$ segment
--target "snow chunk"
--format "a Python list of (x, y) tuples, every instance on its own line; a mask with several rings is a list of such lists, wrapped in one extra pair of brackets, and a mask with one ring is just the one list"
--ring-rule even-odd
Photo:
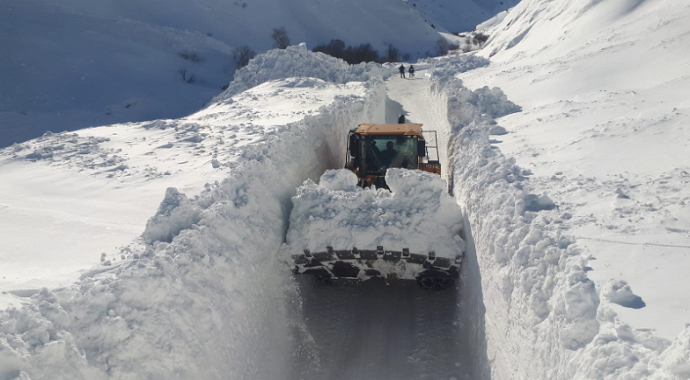
[(189, 201), (186, 196), (174, 188), (168, 188), (156, 214), (147, 222), (146, 229), (142, 235), (148, 243), (153, 243), (157, 241), (171, 242), (173, 238), (183, 230), (189, 228), (194, 224), (198, 223), (201, 217), (201, 211)]
[(504, 135), (508, 133), (506, 129), (504, 127), (496, 125), (490, 129), (490, 135)]
[(348, 170), (328, 170), (321, 178), (320, 185), (308, 180), (298, 190), (293, 200), (294, 207), (291, 214), (287, 242), (293, 253), (299, 253), (305, 248), (314, 251), (324, 251), (328, 245), (337, 250), (355, 247), (362, 249), (375, 249), (378, 245), (388, 249), (400, 250), (408, 247), (412, 253), (424, 253), (435, 251), (437, 256), (453, 258), (464, 251), (464, 242), (459, 235), (462, 227), (462, 212), (448, 194), (445, 181), (437, 175), (424, 172), (401, 169), (389, 169), (385, 178), (392, 191), (371, 188), (363, 189), (356, 186), (356, 176)]
[(644, 308), (646, 305), (642, 298), (634, 294), (626, 281), (622, 280), (612, 280), (605, 284), (602, 290), (602, 295), (611, 302), (626, 307), (636, 309)]
[(320, 185), (330, 190), (336, 191), (338, 190), (351, 191), (355, 190), (354, 187), (356, 187), (358, 180), (355, 174), (348, 170), (328, 170), (320, 177)]
[(525, 204), (525, 208), (527, 211), (531, 211), (535, 212), (545, 210), (549, 210), (553, 209), (557, 207), (548, 195), (543, 194), (543, 195), (530, 194), (526, 194), (524, 198)]

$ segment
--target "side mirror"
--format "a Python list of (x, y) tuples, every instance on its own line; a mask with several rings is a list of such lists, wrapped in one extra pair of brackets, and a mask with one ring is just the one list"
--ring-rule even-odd
[(428, 154), (426, 154), (426, 149), (425, 140), (419, 138), (417, 146), (418, 145), (417, 149), (419, 158), (420, 157), (424, 157)]

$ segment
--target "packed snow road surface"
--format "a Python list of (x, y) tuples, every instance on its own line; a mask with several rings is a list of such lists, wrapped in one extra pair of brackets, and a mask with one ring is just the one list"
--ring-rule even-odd
[(414, 281), (394, 281), (387, 284), (381, 279), (373, 279), (356, 286), (328, 286), (318, 282), (311, 276), (299, 276), (299, 294), (302, 305), (303, 333), (296, 341), (298, 353), (290, 379), (316, 380), (325, 378), (342, 380), (411, 379), (478, 379), (470, 376), (472, 368), (467, 351), (474, 348), (463, 346), (463, 328), (458, 322), (460, 316), (459, 294), (456, 289), (433, 291), (420, 288)]

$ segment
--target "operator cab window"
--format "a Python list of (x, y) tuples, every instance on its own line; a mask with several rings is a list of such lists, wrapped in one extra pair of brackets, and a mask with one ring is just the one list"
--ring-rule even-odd
[(417, 151), (417, 136), (381, 136), (374, 137), (368, 136), (362, 143), (366, 145), (363, 150), (368, 174), (383, 175), (387, 168), (397, 168), (416, 169), (418, 166)]

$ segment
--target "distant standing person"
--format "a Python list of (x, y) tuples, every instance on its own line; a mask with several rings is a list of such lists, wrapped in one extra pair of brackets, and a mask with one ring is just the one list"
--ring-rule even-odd
[(401, 64), (399, 68), (399, 73), (400, 71), (401, 78), (405, 78), (405, 68), (403, 64)]
[(413, 65), (410, 65), (409, 70), (408, 68), (409, 78), (413, 78), (414, 76), (415, 69), (414, 69)]

